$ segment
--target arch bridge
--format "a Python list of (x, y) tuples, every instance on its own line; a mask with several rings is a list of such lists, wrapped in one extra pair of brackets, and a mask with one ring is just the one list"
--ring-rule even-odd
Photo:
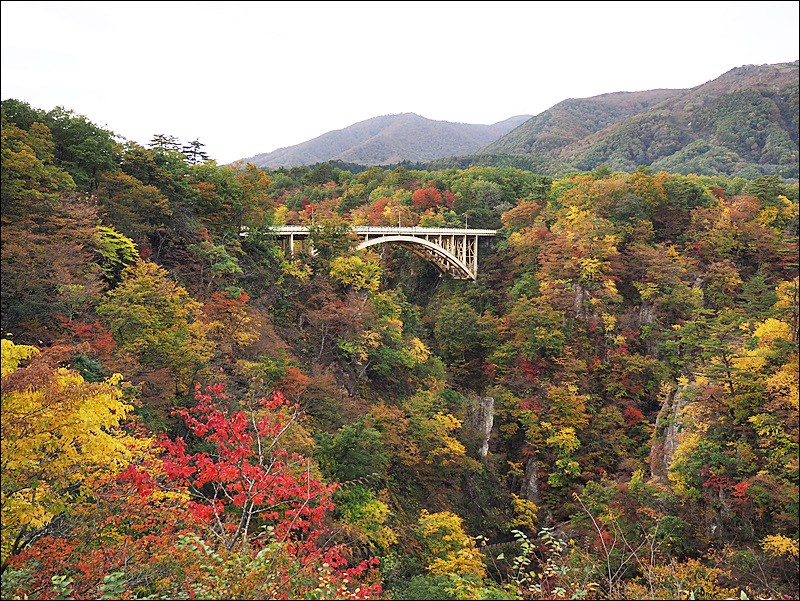
[[(381, 244), (397, 244), (409, 250), (437, 267), (441, 272), (455, 279), (476, 280), (478, 271), (478, 251), (480, 238), (494, 237), (498, 231), (486, 229), (452, 228), (354, 226), (352, 226), (352, 230), (359, 238), (358, 250)], [(273, 230), (280, 239), (285, 250), (292, 254), (305, 244), (309, 234), (309, 228), (302, 226), (279, 226)]]

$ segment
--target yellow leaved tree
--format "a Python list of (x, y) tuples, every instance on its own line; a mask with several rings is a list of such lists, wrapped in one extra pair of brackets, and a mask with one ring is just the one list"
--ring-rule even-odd
[(127, 465), (136, 446), (146, 444), (123, 433), (119, 426), (133, 408), (123, 402), (118, 384), (122, 376), (116, 375), (104, 382), (88, 383), (77, 372), (51, 364), (36, 347), (15, 344), (9, 340), (2, 339), (2, 446), (0, 450), (2, 465), (2, 568), (6, 567), (8, 560), (44, 531), (55, 517), (64, 512), (73, 504), (86, 499), (98, 478), (116, 473)]
[(444, 576), (448, 582), (447, 588), (449, 593), (460, 599), (479, 598), (485, 584), (486, 570), (480, 553), (473, 538), (464, 531), (461, 518), (450, 511), (431, 513), (423, 509), (418, 522), (417, 531), (425, 546), (423, 558), (429, 574)]

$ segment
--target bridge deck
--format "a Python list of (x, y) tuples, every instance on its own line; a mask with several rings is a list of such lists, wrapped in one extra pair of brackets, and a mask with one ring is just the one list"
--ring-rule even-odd
[[(446, 273), (457, 279), (476, 279), (478, 268), (478, 250), (480, 237), (496, 237), (497, 230), (486, 229), (410, 227), (376, 226), (349, 226), (362, 242), (356, 247), (360, 250), (376, 244), (400, 244), (437, 266), (442, 273)], [(310, 228), (306, 226), (287, 225), (271, 228), (280, 238), (285, 250), (294, 255), (297, 248), (301, 248), (309, 243)], [(244, 227), (240, 235), (247, 236), (248, 232)]]
[[(351, 230), (360, 235), (370, 235), (374, 234), (391, 235), (430, 236), (450, 236), (454, 235), (459, 236), (496, 236), (498, 230), (484, 229), (456, 228), (434, 228), (413, 226), (409, 227), (383, 226), (352, 226)], [(280, 226), (273, 228), (276, 234), (283, 236), (286, 235), (301, 235), (309, 233), (310, 228), (303, 226), (287, 225), (289, 226)]]

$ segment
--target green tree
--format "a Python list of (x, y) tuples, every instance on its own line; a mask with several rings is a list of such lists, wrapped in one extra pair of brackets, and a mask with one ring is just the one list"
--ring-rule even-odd
[(123, 172), (101, 174), (96, 197), (101, 216), (105, 222), (111, 224), (139, 244), (145, 243), (151, 235), (158, 231), (163, 231), (168, 225), (172, 211), (168, 200), (156, 186), (143, 184), (139, 179)]
[(44, 123), (44, 111), (32, 107), (29, 103), (12, 98), (12, 99), (3, 100), (0, 104), (0, 112), (2, 116), (8, 123), (12, 123), (23, 130), (29, 130), (35, 122)]
[(309, 229), (309, 247), (313, 249), (314, 257), (316, 261), (320, 262), (324, 265), (328, 265), (334, 258), (345, 254), (350, 250), (356, 241), (350, 227), (347, 223), (330, 221), (325, 223), (314, 224)]
[(95, 238), (95, 250), (100, 257), (99, 264), (105, 279), (111, 283), (117, 283), (124, 268), (134, 263), (139, 257), (138, 251), (132, 240), (117, 231), (113, 227), (103, 226), (98, 226)]
[(162, 151), (179, 151), (181, 148), (181, 144), (179, 140), (176, 136), (165, 134), (154, 134), (149, 144), (150, 148)]
[(201, 319), (201, 305), (191, 298), (186, 290), (169, 279), (167, 271), (152, 262), (140, 260), (122, 271), (122, 280), (118, 286), (109, 292), (98, 308), (98, 314), (103, 317), (114, 337), (120, 351), (132, 355), (141, 365), (150, 370), (168, 368), (176, 379), (176, 383), (188, 384), (188, 379), (211, 357), (212, 347), (206, 336), (208, 327)]
[(374, 428), (366, 424), (364, 419), (360, 419), (354, 423), (343, 426), (334, 436), (320, 433), (317, 440), (318, 448), (317, 456), (321, 467), (328, 478), (341, 482), (347, 482), (374, 475), (380, 477), (384, 475), (388, 465), (388, 457), (380, 432)]
[(0, 199), (2, 206), (3, 225), (23, 213), (40, 213), (36, 216), (45, 218), (53, 203), (61, 196), (75, 190), (75, 183), (68, 173), (54, 164), (54, 145), (51, 133), (46, 125), (36, 122), (27, 131), (2, 118), (2, 140), (0, 169), (2, 174), (0, 181)]
[(205, 161), (209, 158), (208, 154), (203, 150), (202, 150), (205, 145), (196, 139), (182, 146), (182, 151), (186, 156), (189, 163), (193, 165), (196, 165)]
[(462, 299), (451, 299), (439, 308), (433, 330), (434, 335), (440, 356), (448, 365), (462, 365), (484, 355), (483, 323), (479, 314), (466, 302)]
[(116, 171), (119, 167), (117, 155), (118, 147), (115, 134), (94, 124), (86, 118), (62, 107), (57, 107), (45, 114), (45, 122), (51, 130), (55, 146), (55, 157), (58, 165), (70, 173), (79, 190), (88, 192), (93, 191), (98, 187), (100, 173)]
[(197, 244), (190, 244), (187, 249), (193, 252), (199, 257), (199, 285), (207, 297), (212, 291), (212, 285), (220, 287), (227, 282), (228, 286), (233, 284), (232, 278), (243, 273), (235, 256), (230, 253), (224, 244), (215, 244), (209, 240), (204, 240)]

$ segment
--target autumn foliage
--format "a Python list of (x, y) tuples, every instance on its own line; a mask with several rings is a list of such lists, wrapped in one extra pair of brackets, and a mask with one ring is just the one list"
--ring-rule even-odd
[(333, 598), (365, 599), (379, 595), (382, 586), (371, 574), (378, 560), (364, 560), (350, 566), (347, 547), (330, 543), (332, 534), (325, 518), (333, 508), (331, 487), (313, 477), (311, 461), (282, 447), (282, 439), (297, 417), (279, 392), (255, 404), (251, 411), (226, 412), (216, 404), (227, 399), (219, 384), (197, 392), (197, 405), (190, 410), (178, 410), (194, 435), (210, 444), (213, 451), (188, 453), (185, 441), (163, 438), (157, 443), (139, 438), (138, 451), (127, 468), (116, 475), (93, 477), (90, 497), (72, 502), (70, 511), (55, 521), (40, 520), (27, 528), (40, 527), (39, 535), (23, 551), (18, 546), (8, 564), (12, 572), (10, 590), (26, 590), (42, 598), (53, 598), (67, 591), (76, 598), (94, 598), (112, 589), (122, 596), (153, 594), (164, 596), (204, 596), (212, 590), (217, 598), (297, 598), (314, 593)]
[[(184, 146), (161, 133), (147, 147), (124, 142), (63, 108), (45, 112), (9, 99), (2, 107), (2, 598), (386, 598), (797, 598), (798, 585), (798, 199), (798, 183), (770, 173), (741, 173), (730, 158), (730, 176), (685, 175), (646, 168), (614, 173), (608, 168), (554, 177), (505, 166), (352, 168), (336, 163), (267, 171), (251, 165), (216, 165), (196, 141)], [(438, 272), (427, 250), (404, 241), (359, 250), (351, 225), (495, 229), (497, 236), (480, 241), (478, 280), (460, 282)], [(293, 253), (274, 228), (305, 224), (310, 238), (295, 241)]]

